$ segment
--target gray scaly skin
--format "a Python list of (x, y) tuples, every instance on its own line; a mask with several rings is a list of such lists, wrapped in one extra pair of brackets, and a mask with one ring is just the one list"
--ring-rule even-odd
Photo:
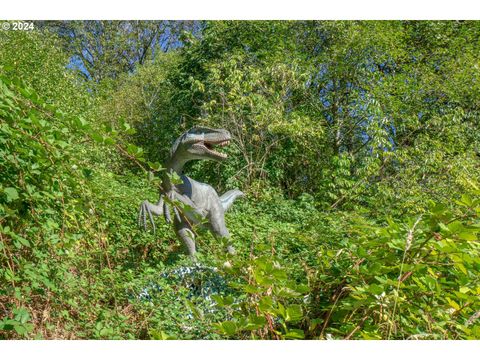
[[(207, 218), (208, 228), (218, 239), (226, 239), (227, 245), (227, 252), (234, 255), (234, 249), (230, 243), (230, 235), (225, 223), (225, 213), (230, 208), (237, 197), (245, 195), (238, 189), (228, 191), (219, 197), (214, 188), (209, 185), (194, 180), (183, 174), (183, 167), (190, 160), (209, 160), (222, 161), (226, 159), (227, 155), (217, 151), (213, 148), (228, 145), (231, 139), (231, 134), (226, 130), (197, 127), (191, 129), (180, 136), (174, 143), (169, 158), (166, 163), (166, 172), (162, 179), (160, 199), (155, 205), (146, 200), (141, 204), (138, 216), (139, 225), (147, 228), (147, 214), (155, 232), (155, 226), (152, 214), (158, 216), (163, 214), (167, 223), (171, 223), (170, 204), (180, 203), (186, 211), (180, 210), (174, 205), (174, 218), (173, 223), (176, 234), (181, 239), (190, 255), (194, 256), (196, 252), (195, 245), (195, 235), (191, 226), (204, 222)], [(181, 183), (173, 184), (171, 180), (174, 173), (180, 175)]]

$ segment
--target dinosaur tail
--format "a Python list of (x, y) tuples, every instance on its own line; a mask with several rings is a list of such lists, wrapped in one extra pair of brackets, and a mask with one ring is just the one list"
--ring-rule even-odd
[(238, 189), (233, 189), (235, 190), (230, 190), (225, 193), (221, 196), (220, 197), (220, 201), (224, 210), (224, 212), (227, 212), (232, 205), (236, 198), (245, 196), (243, 192)]

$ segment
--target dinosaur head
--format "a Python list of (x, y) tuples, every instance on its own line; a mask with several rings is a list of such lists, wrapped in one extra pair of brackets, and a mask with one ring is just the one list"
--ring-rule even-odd
[(221, 129), (214, 129), (203, 127), (196, 127), (189, 130), (183, 134), (177, 139), (172, 148), (172, 157), (174, 154), (176, 158), (181, 158), (185, 161), (193, 160), (197, 159), (222, 161), (226, 159), (228, 155), (218, 151), (217, 148), (228, 145), (231, 139), (231, 135), (227, 130)]

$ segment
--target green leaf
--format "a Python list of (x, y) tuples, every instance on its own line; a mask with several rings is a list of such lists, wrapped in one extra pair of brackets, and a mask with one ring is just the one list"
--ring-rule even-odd
[(384, 290), (385, 289), (381, 286), (377, 284), (372, 284), (365, 290), (368, 292), (375, 295), (380, 295)]
[(93, 170), (88, 168), (82, 168), (82, 173), (85, 178), (89, 180), (92, 179), (93, 175)]
[(461, 263), (457, 262), (453, 265), (461, 271), (466, 275), (468, 275), (468, 272), (464, 265)]
[(259, 326), (263, 326), (266, 325), (266, 321), (265, 317), (261, 316), (258, 316), (254, 314), (251, 314), (249, 317), (249, 322), (253, 323), (254, 324)]
[(215, 294), (214, 294), (210, 297), (216, 302), (217, 306), (221, 307), (225, 306), (223, 299), (223, 297), (219, 295)]
[(103, 143), (103, 136), (97, 133), (93, 133), (93, 131), (90, 135), (90, 136), (95, 142), (99, 143)]
[(161, 330), (159, 331), (154, 330), (150, 331), (150, 336), (155, 340), (175, 340), (176, 338), (175, 336), (168, 334)]
[(271, 311), (271, 310), (273, 306), (273, 301), (271, 297), (262, 297), (259, 302), (258, 304), (261, 311), (267, 312)]
[(279, 315), (284, 319), (287, 317), (285, 307), (280, 303), (278, 303), (278, 306), (276, 310), (276, 313)]
[(303, 316), (303, 312), (301, 306), (299, 305), (294, 305), (296, 304), (289, 306), (286, 310), (286, 315), (285, 319), (288, 323), (288, 321), (294, 322), (295, 321), (301, 320)]
[(464, 205), (468, 207), (472, 207), (473, 206), (473, 202), (470, 196), (466, 194), (463, 194), (460, 201), (457, 201), (455, 202), (461, 205)]
[(137, 156), (141, 156), (139, 155), (143, 154), (143, 149), (132, 144), (128, 144), (127, 147), (127, 152), (132, 155)]
[(236, 332), (237, 327), (235, 323), (236, 322), (230, 321), (229, 320), (221, 323), (221, 327), (223, 331), (226, 335), (231, 336), (235, 334)]
[(148, 162), (148, 164), (152, 170), (156, 171), (165, 170), (165, 168), (162, 168), (161, 164), (158, 162)]
[(477, 239), (477, 235), (476, 233), (477, 231), (473, 232), (461, 232), (457, 234), (458, 238), (463, 240), (470, 241), (476, 241)]
[(3, 190), (6, 195), (7, 201), (8, 202), (10, 202), (18, 199), (19, 197), (18, 193), (16, 189), (12, 187), (8, 187)]
[(305, 335), (304, 336), (304, 331), (300, 329), (289, 329), (289, 331), (285, 334), (285, 338), (288, 339), (304, 339)]
[(453, 300), (447, 297), (446, 299), (449, 305), (454, 308), (454, 309), (458, 311), (461, 307)]
[(22, 245), (26, 247), (31, 247), (30, 242), (26, 239), (21, 236), (20, 236), (16, 234), (12, 234), (12, 237)]
[(28, 331), (26, 327), (24, 325), (18, 324), (19, 325), (14, 325), (14, 330), (20, 335), (25, 335)]
[(114, 145), (116, 143), (114, 139), (111, 137), (105, 137), (103, 140), (106, 145)]
[(30, 319), (30, 315), (29, 311), (25, 308), (17, 308), (13, 310), (13, 314), (15, 315), (15, 320), (16, 320), (23, 324), (24, 323), (28, 322)]
[(183, 181), (179, 175), (175, 172), (171, 172), (167, 174), (172, 184), (175, 185), (182, 184), (183, 182)]
[(234, 297), (230, 295), (229, 295), (223, 298), (223, 300), (225, 305), (228, 306), (232, 305), (234, 301)]
[(259, 288), (249, 284), (247, 284), (243, 286), (243, 290), (248, 293), (253, 294), (259, 293), (263, 290)]
[(203, 310), (196, 306), (195, 305), (192, 301), (188, 300), (185, 300), (185, 303), (192, 313), (197, 319), (202, 319), (204, 318), (204, 314)]

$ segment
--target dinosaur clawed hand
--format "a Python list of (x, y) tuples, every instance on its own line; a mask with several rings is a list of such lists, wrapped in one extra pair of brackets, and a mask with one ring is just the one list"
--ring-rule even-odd
[(140, 206), (140, 207), (138, 215), (138, 225), (139, 227), (143, 227), (146, 232), (147, 228), (147, 215), (148, 213), (149, 220), (153, 228), (154, 235), (156, 231), (156, 227), (154, 222), (152, 213), (153, 209), (152, 208), (152, 204), (146, 200), (145, 201), (144, 200)]
[[(170, 213), (170, 207), (169, 203), (173, 203), (175, 200), (175, 192), (170, 192), (167, 194), (161, 196), (157, 204), (153, 204), (146, 200), (142, 202), (139, 209), (137, 222), (139, 227), (144, 229), (146, 232), (147, 228), (147, 222), (150, 222), (152, 226), (155, 235), (156, 229), (155, 223), (152, 215), (159, 216), (163, 214), (167, 223), (171, 223), (172, 221)], [(181, 221), (179, 211), (174, 205), (173, 208), (177, 221)]]

